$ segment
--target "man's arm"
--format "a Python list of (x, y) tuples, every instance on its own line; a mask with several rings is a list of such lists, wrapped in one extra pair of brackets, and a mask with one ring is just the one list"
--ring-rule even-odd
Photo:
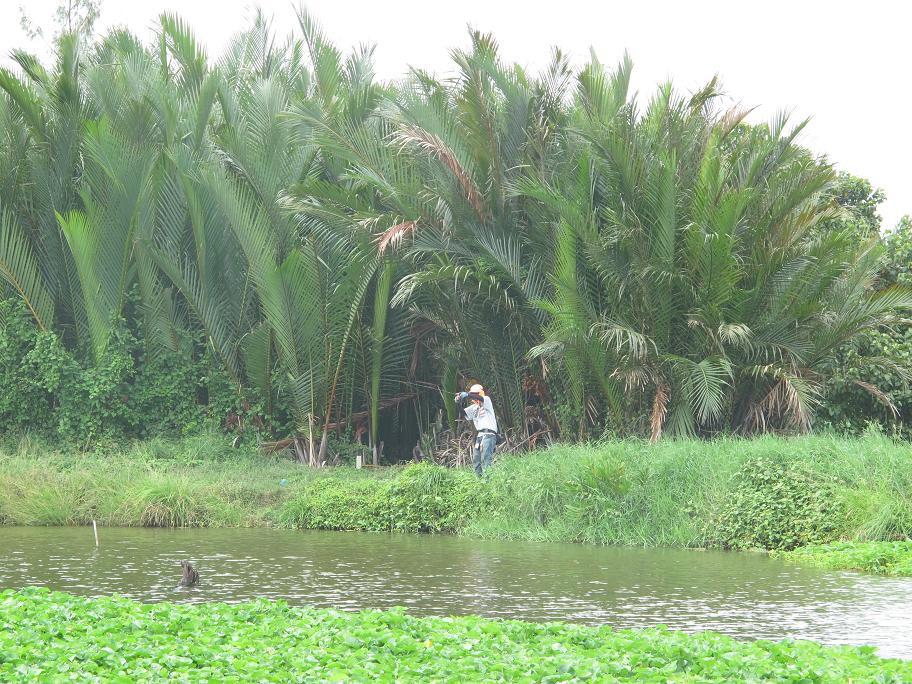
[[(482, 394), (465, 392), (460, 392), (455, 395), (454, 399), (457, 405), (457, 408), (461, 408), (466, 418), (474, 422), (478, 416), (479, 412), (486, 406), (490, 406), (490, 400)], [(461, 406), (461, 403), (469, 399), (467, 406)]]
[(461, 401), (467, 398), (470, 400), (483, 402), (485, 398), (481, 394), (465, 392), (460, 392), (455, 395), (454, 400), (457, 404)]

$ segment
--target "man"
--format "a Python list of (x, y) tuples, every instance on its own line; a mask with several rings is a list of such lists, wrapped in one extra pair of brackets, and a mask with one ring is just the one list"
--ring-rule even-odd
[(454, 399), (458, 403), (468, 398), (469, 404), (464, 408), (465, 416), (473, 422), (477, 432), (472, 452), (475, 472), (481, 478), (486, 468), (490, 468), (498, 433), (496, 417), (491, 399), (485, 395), (483, 385), (475, 384), (470, 387), (468, 392), (459, 392)]

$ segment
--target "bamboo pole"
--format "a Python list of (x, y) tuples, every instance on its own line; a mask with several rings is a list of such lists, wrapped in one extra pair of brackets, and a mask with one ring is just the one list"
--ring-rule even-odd
[(99, 545), (99, 541), (96, 522), (93, 518), (92, 523), (96, 547), (100, 546)]

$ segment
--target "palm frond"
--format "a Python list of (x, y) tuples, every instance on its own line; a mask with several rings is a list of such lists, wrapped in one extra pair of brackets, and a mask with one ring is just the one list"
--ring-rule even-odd
[(30, 243), (23, 234), (14, 216), (0, 204), (0, 275), (14, 290), (21, 299), (41, 330), (49, 330), (53, 325), (53, 300), (38, 269), (37, 262)]

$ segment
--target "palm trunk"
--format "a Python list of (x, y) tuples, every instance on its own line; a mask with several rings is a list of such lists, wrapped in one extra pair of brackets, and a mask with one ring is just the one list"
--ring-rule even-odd
[(309, 457), (309, 463), (311, 467), (316, 466), (313, 434), (314, 424), (313, 415), (312, 413), (308, 415), (309, 427), (308, 431)]
[(328, 438), (328, 430), (324, 427), (322, 434), (317, 461), (318, 464), (323, 464), (326, 460), (326, 454)]
[(452, 365), (448, 364), (445, 368), (442, 377), (443, 399), (447, 415), (448, 424), (452, 434), (455, 435), (457, 427), (457, 408), (453, 398), (456, 392), (456, 383), (457, 377), (456, 368)]
[(370, 439), (374, 452), (374, 462), (376, 466), (378, 460), (377, 447), (378, 442), (380, 385), (384, 346), (385, 330), (392, 282), (396, 264), (391, 260), (387, 260), (383, 265), (375, 292), (372, 334), (371, 363), (370, 408)]

